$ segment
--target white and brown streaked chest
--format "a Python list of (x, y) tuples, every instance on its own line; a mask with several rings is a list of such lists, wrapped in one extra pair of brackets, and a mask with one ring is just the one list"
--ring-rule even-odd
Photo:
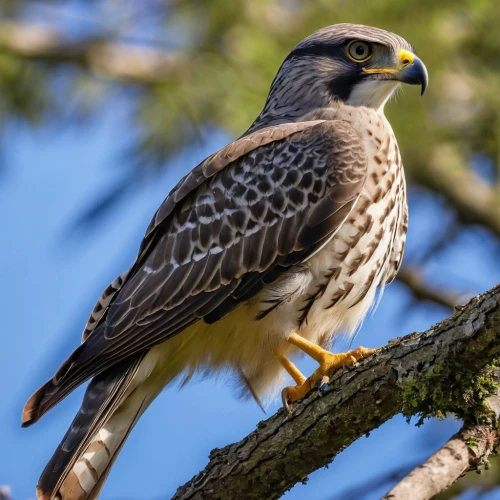
[[(299, 273), (292, 278), (298, 283), (302, 280), (303, 286), (301, 292), (282, 312), (294, 316), (299, 333), (314, 342), (325, 344), (336, 334), (342, 332), (354, 332), (374, 302), (377, 287), (382, 287), (393, 279), (399, 267), (404, 249), (408, 219), (404, 175), (398, 147), (391, 127), (382, 113), (368, 108), (347, 108), (340, 110), (336, 118), (348, 121), (362, 138), (368, 160), (367, 177), (358, 201), (340, 229), (328, 244), (304, 264), (304, 278)], [(263, 301), (268, 297), (264, 293)]]

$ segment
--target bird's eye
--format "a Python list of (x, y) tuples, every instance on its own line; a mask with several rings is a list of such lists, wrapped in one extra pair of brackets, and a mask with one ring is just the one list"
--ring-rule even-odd
[(359, 41), (352, 41), (347, 47), (347, 54), (349, 58), (353, 61), (358, 63), (367, 61), (371, 58), (372, 54), (372, 50), (371, 46), (367, 42)]

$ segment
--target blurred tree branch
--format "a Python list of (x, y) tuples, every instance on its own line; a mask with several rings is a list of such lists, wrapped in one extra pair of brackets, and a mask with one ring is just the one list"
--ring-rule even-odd
[(355, 367), (343, 370), (336, 374), (323, 394), (312, 393), (296, 405), (295, 412), (288, 416), (282, 409), (269, 419), (260, 423), (257, 429), (238, 443), (211, 452), (208, 466), (184, 486), (180, 487), (173, 498), (177, 500), (236, 498), (244, 490), (247, 498), (278, 498), (296, 483), (307, 481), (307, 475), (319, 468), (328, 465), (334, 457), (358, 438), (368, 433), (401, 411), (408, 416), (418, 414), (421, 420), (427, 416), (443, 415), (450, 410), (470, 425), (484, 422), (484, 397), (489, 395), (485, 389), (485, 367), (492, 362), (500, 350), (500, 284), (485, 293), (476, 297), (452, 316), (423, 333), (414, 333), (394, 341), (374, 356)]
[(460, 219), (464, 222), (483, 225), (492, 231), (496, 236), (500, 236), (500, 190), (483, 180), (467, 166), (463, 157), (458, 150), (458, 144), (444, 144), (435, 147), (425, 159), (415, 154), (413, 166), (410, 171), (413, 180), (439, 194), (443, 196), (446, 200), (456, 211)]
[(449, 309), (454, 310), (455, 306), (460, 305), (463, 296), (452, 291), (446, 290), (430, 285), (426, 280), (421, 269), (415, 266), (401, 268), (397, 276), (397, 280), (407, 286), (417, 300), (428, 300), (441, 305)]
[(0, 21), (0, 50), (25, 59), (47, 63), (67, 63), (80, 66), (100, 76), (119, 81), (145, 85), (153, 85), (173, 79), (186, 69), (187, 60), (185, 56), (179, 53), (169, 52), (150, 47), (119, 43), (97, 38), (88, 38), (82, 41), (73, 42), (67, 39), (58, 31), (38, 24), (10, 21)]
[(343, 500), (358, 500), (371, 494), (382, 487), (392, 484), (396, 481), (399, 481), (405, 477), (417, 464), (412, 465), (406, 464), (389, 471), (377, 477), (371, 478), (363, 482), (358, 483), (354, 487), (347, 489), (336, 495), (332, 496), (330, 500), (342, 499)]

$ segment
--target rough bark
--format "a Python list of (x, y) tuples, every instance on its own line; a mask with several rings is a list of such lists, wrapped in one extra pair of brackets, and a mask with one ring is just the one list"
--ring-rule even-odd
[[(489, 425), (478, 425), (470, 428), (465, 427), (455, 435), (440, 449), (425, 462), (416, 468), (385, 495), (382, 500), (406, 500), (410, 497), (414, 500), (427, 500), (444, 491), (469, 470), (476, 468), (486, 462), (488, 457), (499, 442), (499, 433)], [(469, 445), (474, 441), (474, 446)]]
[(468, 471), (477, 469), (486, 463), (489, 456), (500, 443), (500, 432), (494, 427), (500, 416), (500, 393), (489, 398), (487, 402), (492, 411), (492, 422), (480, 425), (466, 425), (441, 448), (422, 464), (415, 468), (384, 496), (382, 500), (405, 500), (409, 498), (416, 500), (427, 500), (444, 491)]
[[(475, 298), (449, 318), (422, 333), (414, 333), (394, 341), (370, 358), (349, 369), (339, 371), (322, 394), (313, 392), (295, 405), (295, 411), (289, 416), (282, 409), (272, 417), (260, 423), (255, 431), (239, 442), (211, 452), (208, 466), (184, 486), (180, 487), (173, 498), (177, 500), (198, 499), (228, 499), (241, 498), (242, 491), (247, 499), (278, 498), (295, 484), (306, 479), (311, 472), (330, 463), (334, 457), (358, 438), (368, 433), (401, 411), (427, 416), (455, 410), (453, 406), (456, 399), (456, 411), (461, 417), (472, 420), (480, 418), (481, 399), (473, 390), (476, 377), (495, 357), (500, 350), (500, 284), (489, 291)], [(417, 393), (421, 381), (427, 395), (422, 406), (410, 398)], [(445, 403), (429, 400), (431, 394), (449, 393), (451, 399)], [(469, 395), (462, 406), (456, 396), (457, 391)], [(471, 386), (459, 386), (469, 381)], [(464, 413), (470, 407), (471, 415)]]

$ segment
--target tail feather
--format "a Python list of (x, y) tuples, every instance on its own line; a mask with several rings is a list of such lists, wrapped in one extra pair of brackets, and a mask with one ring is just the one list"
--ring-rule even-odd
[(103, 332), (98, 330), (106, 325), (101, 325), (88, 336), (83, 344), (79, 345), (59, 368), (54, 377), (41, 386), (28, 400), (23, 410), (22, 417), (22, 427), (27, 427), (35, 423), (46, 413), (68, 395), (77, 387), (89, 379), (109, 370), (113, 370), (115, 365), (132, 364), (135, 357), (144, 355), (145, 351), (128, 354), (127, 352), (117, 353), (113, 356), (114, 364), (109, 368), (110, 362), (108, 357), (96, 351)]
[(53, 378), (48, 381), (32, 394), (24, 406), (22, 416), (22, 427), (28, 427), (36, 422), (48, 411), (63, 399), (77, 387), (93, 375), (85, 373), (82, 376), (77, 369), (74, 369), (69, 378), (64, 378), (87, 347), (85, 343), (77, 347), (66, 361), (61, 366)]
[(40, 482), (36, 489), (39, 500), (50, 500), (54, 499), (67, 500), (93, 500), (97, 498), (118, 455), (128, 436), (144, 409), (146, 399), (142, 398), (138, 403), (135, 413), (129, 410), (120, 415), (113, 415), (92, 438), (89, 444), (79, 456), (73, 464), (60, 479), (56, 488), (50, 492), (44, 490)]
[(62, 441), (41, 475), (37, 488), (37, 496), (39, 500), (87, 500), (96, 498), (104, 483), (113, 463), (136, 421), (145, 409), (145, 398), (137, 391), (133, 392), (137, 385), (131, 383), (143, 358), (142, 355), (133, 361), (119, 363), (92, 379), (86, 391), (82, 405)]

